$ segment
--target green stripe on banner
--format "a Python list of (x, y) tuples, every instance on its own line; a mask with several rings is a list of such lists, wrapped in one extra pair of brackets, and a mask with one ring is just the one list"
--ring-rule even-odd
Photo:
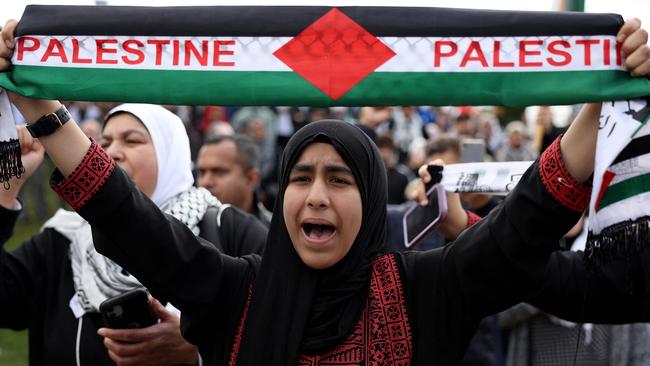
[(296, 73), (290, 72), (243, 71), (197, 71), (112, 69), (49, 67), (15, 65), (11, 73), (0, 73), (0, 86), (26, 96), (49, 99), (132, 102), (191, 105), (279, 105), (314, 106), (347, 105), (351, 106), (374, 105), (504, 105), (509, 106), (573, 104), (590, 101), (617, 100), (650, 95), (650, 80), (643, 78), (631, 78), (625, 71), (515, 72), (471, 73), (373, 72), (337, 101), (331, 99)]
[(642, 193), (648, 192), (650, 188), (650, 173), (645, 174), (634, 177), (613, 185), (607, 188), (602, 197), (598, 208), (596, 209), (599, 211), (608, 206), (615, 203)]

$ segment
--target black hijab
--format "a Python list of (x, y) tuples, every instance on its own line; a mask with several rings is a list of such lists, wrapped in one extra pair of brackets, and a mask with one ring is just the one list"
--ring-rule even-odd
[[(386, 216), (387, 186), (385, 169), (380, 155), (375, 145), (359, 128), (341, 121), (326, 120), (312, 123), (299, 130), (288, 142), (282, 158), (280, 180), (280, 192), (275, 204), (274, 212), (260, 269), (256, 277), (238, 358), (237, 365), (296, 365), (299, 354), (315, 354), (330, 350), (347, 338), (359, 319), (367, 298), (372, 260), (384, 251), (386, 236)], [(290, 172), (302, 152), (309, 144), (319, 142), (331, 144), (353, 172), (361, 197), (363, 207), (361, 228), (350, 250), (343, 259), (333, 266), (324, 270), (312, 270), (304, 264), (293, 247), (283, 216), (284, 191), (287, 186)]]

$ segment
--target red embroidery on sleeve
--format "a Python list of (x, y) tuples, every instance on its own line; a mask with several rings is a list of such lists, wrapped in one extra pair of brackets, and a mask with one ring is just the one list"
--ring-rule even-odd
[(469, 210), (466, 210), (467, 215), (468, 217), (467, 228), (471, 227), (479, 221), (481, 220), (481, 217), (475, 213)]
[(581, 212), (585, 210), (588, 204), (591, 191), (591, 188), (586, 185), (578, 183), (568, 172), (561, 156), (560, 147), (560, 138), (557, 138), (544, 152), (540, 159), (540, 175), (543, 183), (550, 195), (558, 202), (568, 209), (577, 212)]
[(89, 149), (81, 163), (76, 167), (72, 174), (67, 177), (53, 188), (55, 192), (71, 206), (75, 210), (83, 206), (101, 187), (114, 169), (114, 162), (102, 148), (93, 141)]
[(243, 310), (241, 315), (240, 320), (235, 337), (233, 342), (232, 351), (229, 358), (229, 366), (235, 366), (237, 359), (242, 338), (245, 322), (250, 304), (252, 295), (252, 284), (249, 288), (247, 299)]

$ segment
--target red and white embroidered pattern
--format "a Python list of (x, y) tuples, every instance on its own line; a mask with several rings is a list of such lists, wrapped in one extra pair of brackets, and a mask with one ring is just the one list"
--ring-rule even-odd
[(578, 183), (568, 172), (561, 156), (560, 147), (560, 138), (557, 138), (544, 152), (540, 159), (540, 174), (542, 181), (550, 195), (561, 204), (568, 209), (577, 212), (581, 212), (585, 210), (589, 202), (591, 192), (591, 188), (583, 184)]
[(298, 366), (326, 366), (359, 365), (376, 366), (380, 365), (403, 366), (410, 364), (412, 353), (412, 337), (407, 315), (403, 290), (394, 256), (389, 254), (378, 258), (373, 262), (373, 266), (369, 290), (369, 297), (361, 318), (346, 341), (331, 351), (321, 355), (311, 356), (304, 355), (299, 358)]
[[(407, 315), (404, 295), (398, 269), (394, 255), (388, 254), (376, 259), (373, 264), (367, 303), (360, 319), (354, 328), (351, 335), (344, 342), (325, 354), (309, 356), (305, 355), (300, 356), (297, 365), (302, 366), (349, 366), (358, 365), (377, 366), (381, 365), (394, 366), (409, 366), (412, 354), (412, 337)], [(238, 329), (229, 361), (229, 366), (234, 366), (238, 355), (242, 332), (248, 309), (249, 301), (247, 301)]]
[(71, 174), (53, 188), (56, 193), (63, 199), (74, 209), (78, 209), (99, 190), (105, 181), (114, 169), (114, 162), (105, 151), (93, 141), (83, 160), (75, 169)]

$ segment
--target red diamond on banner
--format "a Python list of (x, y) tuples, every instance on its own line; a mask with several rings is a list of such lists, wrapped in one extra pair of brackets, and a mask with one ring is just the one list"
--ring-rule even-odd
[(377, 68), (394, 56), (395, 52), (339, 10), (334, 8), (320, 18), (276, 51), (273, 54), (293, 70), (326, 94), (336, 101)]

